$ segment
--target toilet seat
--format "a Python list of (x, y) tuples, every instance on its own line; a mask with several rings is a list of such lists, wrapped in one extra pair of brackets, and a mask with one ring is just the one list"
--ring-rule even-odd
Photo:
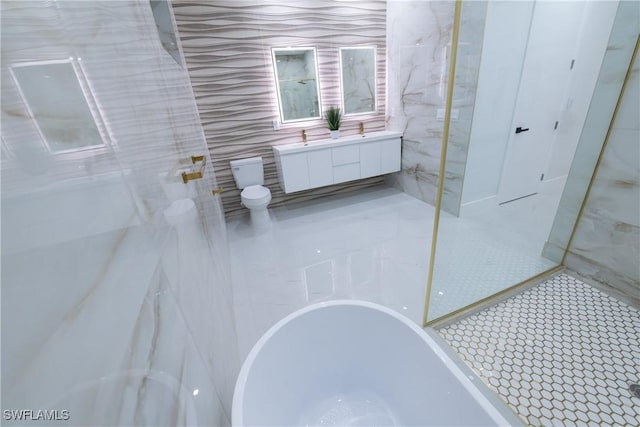
[(270, 190), (266, 187), (259, 185), (252, 185), (244, 188), (241, 193), (241, 199), (243, 204), (248, 207), (253, 206), (267, 205), (271, 199), (271, 195)]
[(253, 186), (248, 186), (241, 192), (241, 196), (250, 199), (259, 199), (270, 195), (270, 190), (262, 185), (251, 185)]

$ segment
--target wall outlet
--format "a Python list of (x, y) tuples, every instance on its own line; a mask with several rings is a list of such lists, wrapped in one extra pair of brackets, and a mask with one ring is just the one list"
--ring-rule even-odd
[(276, 119), (272, 121), (272, 125), (274, 130), (280, 130), (280, 124), (279, 120)]

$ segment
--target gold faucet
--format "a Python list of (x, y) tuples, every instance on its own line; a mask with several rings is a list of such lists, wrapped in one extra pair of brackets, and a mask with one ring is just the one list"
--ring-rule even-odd
[(361, 122), (359, 124), (359, 134), (363, 135), (364, 137), (364, 124), (365, 123)]
[(306, 131), (304, 128), (302, 131), (302, 139), (303, 143), (307, 144), (307, 136)]

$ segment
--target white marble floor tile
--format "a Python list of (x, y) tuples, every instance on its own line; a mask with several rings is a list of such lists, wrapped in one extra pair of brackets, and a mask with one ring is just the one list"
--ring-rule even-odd
[(334, 299), (359, 299), (377, 302), (402, 312), (416, 322), (421, 323), (434, 213), (434, 207), (391, 188), (381, 187), (354, 195), (328, 198), (312, 203), (302, 203), (287, 207), (271, 209), (272, 229), (260, 234), (254, 234), (248, 225), (248, 218), (237, 218), (227, 222), (232, 264), (232, 276), (241, 356), (245, 356), (261, 334), (283, 317), (297, 309), (313, 303)]
[[(378, 187), (350, 195), (344, 195), (270, 209), (272, 225), (269, 230), (255, 234), (249, 225), (248, 216), (231, 219), (227, 227), (230, 246), (235, 307), (241, 357), (245, 356), (262, 333), (284, 316), (307, 305), (331, 299), (358, 299), (376, 302), (398, 311), (418, 323), (422, 322), (433, 227), (434, 207), (393, 188)], [(513, 232), (514, 224), (502, 230), (493, 210), (470, 219), (442, 215), (441, 239), (437, 249), (438, 258), (446, 260), (436, 270), (436, 278), (443, 279), (434, 283), (433, 302), (434, 312), (445, 314), (505, 288), (547, 269), (548, 265), (539, 255), (546, 237), (541, 234), (533, 244), (524, 244), (528, 237)], [(518, 205), (523, 213), (528, 209), (522, 204), (511, 206), (507, 216), (518, 215)], [(498, 269), (497, 265), (506, 265), (507, 269)]]

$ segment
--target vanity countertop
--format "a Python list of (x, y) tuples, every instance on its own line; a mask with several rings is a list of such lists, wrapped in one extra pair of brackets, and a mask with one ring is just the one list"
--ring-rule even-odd
[(363, 135), (357, 135), (343, 136), (337, 139), (326, 139), (311, 141), (306, 142), (308, 143), (298, 143), (279, 145), (271, 147), (279, 154), (291, 154), (306, 151), (312, 151), (318, 149), (325, 149), (334, 147), (351, 145), (393, 138), (398, 138), (402, 136), (402, 132), (390, 131), (380, 131), (376, 132), (370, 132)]

